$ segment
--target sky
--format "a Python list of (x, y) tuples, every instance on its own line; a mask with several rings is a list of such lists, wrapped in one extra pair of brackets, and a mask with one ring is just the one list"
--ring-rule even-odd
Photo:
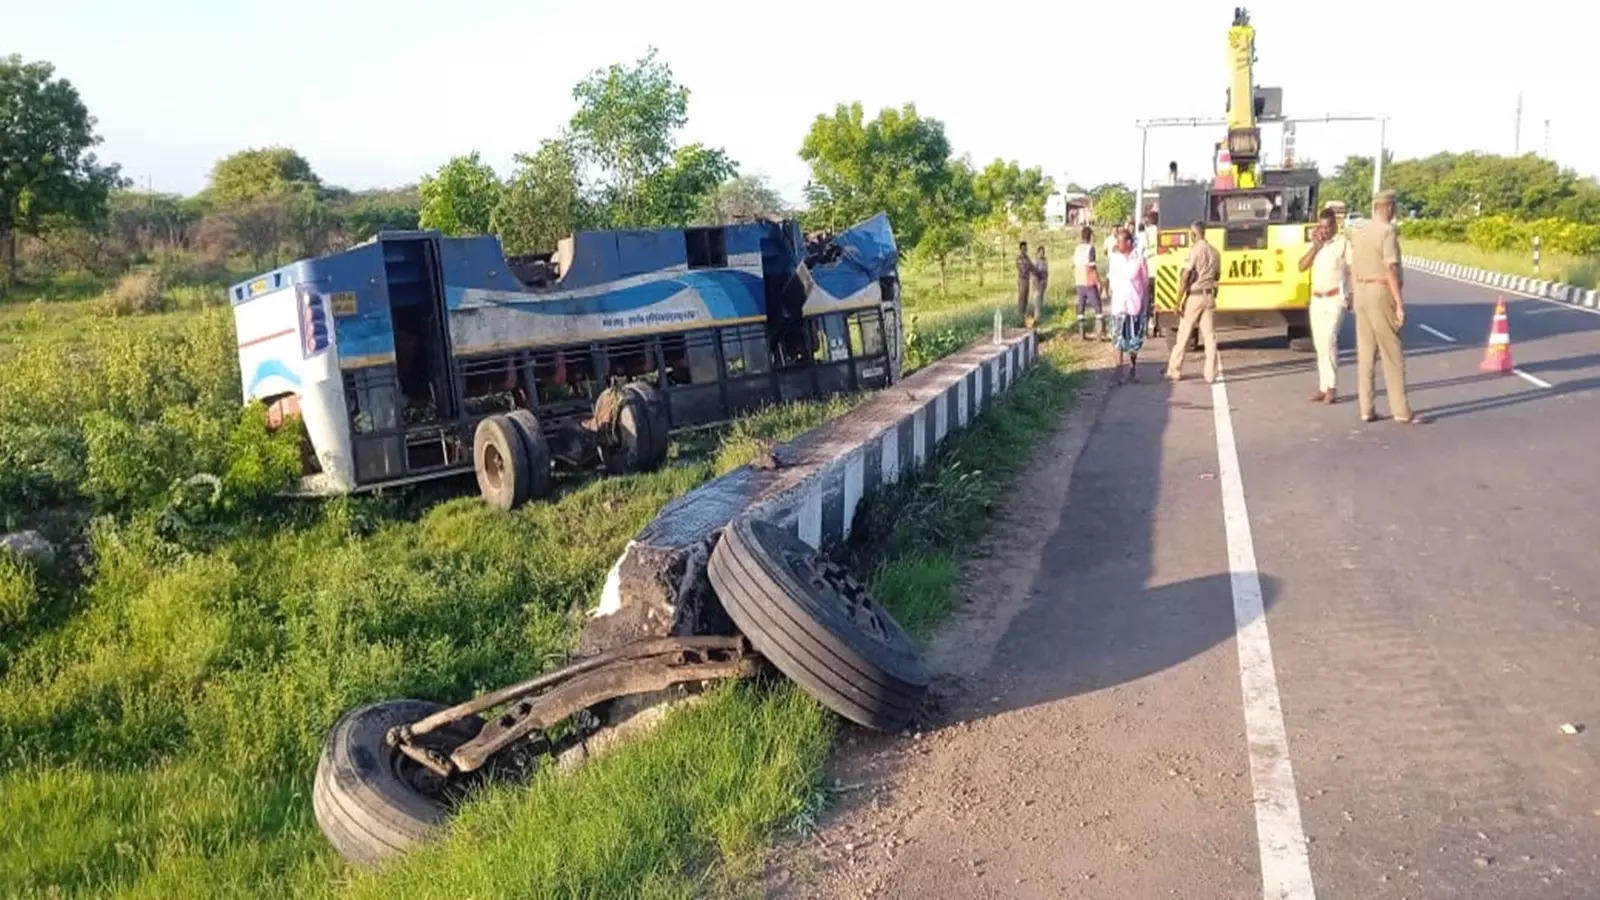
[[(1141, 143), (1136, 120), (1157, 117), (1221, 117), (1227, 81), (1226, 35), (1234, 7), (1223, 3), (937, 2), (812, 3), (489, 0), (276, 0), (0, 1), (0, 53), (47, 60), (76, 85), (99, 125), (101, 158), (118, 162), (138, 186), (185, 194), (200, 190), (214, 161), (244, 147), (283, 145), (298, 150), (326, 182), (356, 189), (412, 183), (454, 155), (477, 150), (504, 176), (515, 154), (559, 134), (574, 109), (570, 88), (592, 69), (640, 58), (652, 45), (690, 92), (689, 121), (679, 139), (724, 147), (746, 173), (764, 175), (788, 200), (799, 201), (808, 170), (796, 153), (812, 121), (839, 103), (860, 100), (869, 112), (906, 103), (943, 122), (954, 151), (980, 165), (998, 156), (1041, 167), (1060, 184), (1139, 180)], [(1600, 175), (1600, 117), (1593, 116), (1600, 4), (1521, 2), (1470, 7), (1403, 1), (1273, 2), (1249, 5), (1257, 31), (1257, 84), (1283, 87), (1285, 112), (1293, 116), (1386, 115), (1385, 144), (1401, 159), (1443, 150), (1512, 153), (1518, 92), (1522, 94), (1521, 151), (1549, 155), (1585, 175)], [(1376, 123), (1298, 125), (1297, 156), (1318, 161), (1326, 174), (1349, 153), (1374, 154), (1380, 137)], [(1176, 160), (1185, 174), (1207, 172), (1216, 130), (1152, 130), (1146, 152), (1150, 179)], [(1262, 141), (1271, 162), (1280, 154), (1279, 126), (1268, 126)]]

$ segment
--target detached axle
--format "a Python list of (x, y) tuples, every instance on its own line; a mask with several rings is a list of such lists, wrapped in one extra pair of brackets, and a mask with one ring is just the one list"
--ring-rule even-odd
[[(415, 722), (393, 726), (386, 735), (386, 743), (444, 779), (478, 770), (495, 754), (518, 741), (600, 703), (625, 696), (662, 690), (677, 684), (749, 676), (759, 671), (760, 659), (740, 635), (678, 637), (650, 639), (625, 645), (438, 711)], [(450, 725), (506, 704), (513, 704), (486, 722), (475, 736), (448, 752), (422, 745), (417, 739)]]

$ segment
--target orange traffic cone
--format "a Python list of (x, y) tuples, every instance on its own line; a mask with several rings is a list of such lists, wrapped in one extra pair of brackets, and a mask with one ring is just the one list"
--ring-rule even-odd
[(1502, 296), (1497, 301), (1485, 356), (1480, 365), (1480, 370), (1484, 372), (1501, 373), (1510, 373), (1513, 369), (1508, 322), (1504, 301)]

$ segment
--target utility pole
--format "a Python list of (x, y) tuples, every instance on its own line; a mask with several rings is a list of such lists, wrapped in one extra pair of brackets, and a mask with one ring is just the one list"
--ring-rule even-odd
[(1548, 118), (1544, 120), (1544, 155), (1546, 159), (1551, 159), (1550, 122), (1552, 121)]
[(1519, 89), (1517, 96), (1517, 101), (1515, 114), (1514, 135), (1514, 149), (1513, 156), (1520, 156), (1520, 141), (1522, 110), (1522, 93)]

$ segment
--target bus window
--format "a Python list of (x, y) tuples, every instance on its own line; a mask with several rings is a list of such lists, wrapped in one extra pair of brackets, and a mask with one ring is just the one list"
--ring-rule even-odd
[(746, 369), (749, 374), (765, 374), (771, 370), (771, 353), (765, 328), (761, 326), (744, 326), (740, 329), (743, 335), (744, 355)]
[(711, 228), (690, 228), (684, 230), (687, 260), (687, 267), (691, 269), (712, 268), (723, 268), (728, 266), (724, 230), (718, 226)]
[(735, 329), (722, 329), (722, 336), (724, 369), (728, 377), (739, 377), (745, 375), (748, 370), (746, 365), (743, 341)]
[(711, 330), (701, 330), (663, 340), (663, 355), (666, 365), (669, 383), (676, 385), (694, 384), (698, 385), (715, 383), (718, 379), (715, 338)]
[(851, 354), (857, 358), (883, 355), (885, 347), (880, 316), (875, 312), (861, 312), (850, 319), (850, 340)]
[(591, 400), (598, 396), (597, 381), (595, 376), (592, 356), (587, 347), (570, 347), (538, 354), (534, 368), (537, 393), (540, 405), (550, 404), (576, 400)]
[(608, 381), (644, 381), (655, 385), (659, 380), (656, 345), (653, 339), (612, 342), (604, 347)]
[(845, 321), (841, 314), (833, 313), (811, 320), (815, 342), (814, 360), (818, 362), (844, 361), (850, 358)]

